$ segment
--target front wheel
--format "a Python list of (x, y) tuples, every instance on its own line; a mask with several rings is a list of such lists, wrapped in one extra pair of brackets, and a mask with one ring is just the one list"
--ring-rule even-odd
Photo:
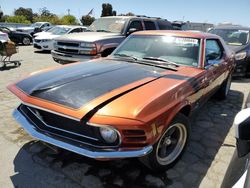
[(227, 78), (222, 84), (220, 88), (217, 92), (216, 95), (217, 98), (221, 100), (226, 99), (231, 86), (232, 76), (232, 74), (229, 74)]
[(22, 40), (23, 45), (29, 45), (31, 43), (31, 39), (28, 37), (24, 37)]
[(146, 166), (155, 171), (164, 170), (174, 165), (178, 160), (182, 154), (188, 142), (189, 134), (189, 121), (187, 117), (185, 115), (181, 114), (177, 114), (173, 121), (165, 131), (160, 138), (157, 143), (155, 143), (153, 147), (153, 151), (148, 155), (141, 158), (140, 159)]

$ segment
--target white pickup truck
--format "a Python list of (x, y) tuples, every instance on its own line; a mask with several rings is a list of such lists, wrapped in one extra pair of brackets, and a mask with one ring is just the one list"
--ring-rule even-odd
[(108, 56), (127, 36), (133, 32), (143, 30), (168, 30), (173, 28), (171, 23), (165, 19), (158, 18), (154, 18), (142, 16), (112, 16), (108, 17), (103, 17), (96, 20), (89, 26), (85, 32), (81, 33), (75, 33), (68, 35), (66, 35), (56, 38), (54, 44), (54, 49), (51, 53), (54, 60), (59, 63), (63, 64), (78, 61), (84, 61), (95, 58)]

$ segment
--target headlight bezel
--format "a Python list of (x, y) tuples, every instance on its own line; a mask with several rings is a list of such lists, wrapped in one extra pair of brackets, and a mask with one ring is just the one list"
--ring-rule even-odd
[(41, 42), (47, 42), (52, 41), (52, 39), (41, 39)]
[[(121, 137), (119, 131), (117, 130), (111, 126), (103, 125), (105, 126), (101, 126), (100, 125), (99, 130), (100, 135), (104, 141), (108, 144), (113, 144), (118, 143), (119, 146), (120, 144)], [(109, 133), (106, 131), (110, 131)], [(114, 138), (109, 138), (112, 137)]]
[(80, 45), (81, 48), (96, 48), (96, 44), (92, 42), (81, 42)]
[(236, 61), (241, 60), (242, 60), (246, 58), (247, 56), (247, 51), (242, 51), (235, 54), (235, 60), (238, 60)]

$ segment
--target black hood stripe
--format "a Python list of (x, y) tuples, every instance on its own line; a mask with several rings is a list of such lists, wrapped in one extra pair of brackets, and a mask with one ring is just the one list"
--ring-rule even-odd
[(94, 99), (111, 91), (140, 80), (150, 77), (155, 80), (163, 74), (159, 73), (166, 70), (162, 69), (158, 69), (143, 65), (114, 61), (109, 61), (82, 63), (60, 69), (47, 72), (32, 76), (16, 84), (19, 88), (29, 95), (57, 103), (74, 109), (78, 109)]

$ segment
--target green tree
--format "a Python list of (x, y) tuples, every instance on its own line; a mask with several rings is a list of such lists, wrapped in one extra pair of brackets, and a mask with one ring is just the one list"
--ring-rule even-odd
[(71, 15), (66, 15), (62, 17), (61, 20), (61, 24), (66, 25), (75, 25), (79, 24), (75, 16)]
[(4, 14), (1, 8), (1, 5), (0, 7), (0, 21), (2, 21)]
[(135, 16), (135, 14), (131, 12), (129, 12), (125, 14), (119, 14), (119, 16)]
[(82, 24), (82, 25), (87, 26), (91, 25), (95, 20), (95, 18), (88, 15), (84, 15), (86, 16), (82, 16), (82, 18), (80, 20)]
[(112, 5), (108, 3), (104, 3), (103, 5), (102, 3), (102, 12), (101, 17), (110, 16), (115, 16), (116, 15), (116, 11), (113, 11), (113, 9)]
[(32, 23), (28, 20), (27, 20), (25, 16), (9, 16), (6, 18), (6, 22), (15, 23), (20, 23), (29, 24)]
[(33, 21), (36, 22), (49, 22), (55, 25), (59, 25), (61, 24), (61, 20), (57, 15), (49, 16), (43, 16), (37, 15), (39, 16), (34, 17)]
[(24, 16), (26, 19), (27, 20), (31, 22), (33, 21), (33, 12), (31, 8), (26, 8), (20, 7), (17, 9), (15, 9), (14, 14), (16, 16)]
[(52, 13), (45, 7), (44, 7), (40, 9), (40, 16), (43, 17), (52, 17), (56, 15)]

